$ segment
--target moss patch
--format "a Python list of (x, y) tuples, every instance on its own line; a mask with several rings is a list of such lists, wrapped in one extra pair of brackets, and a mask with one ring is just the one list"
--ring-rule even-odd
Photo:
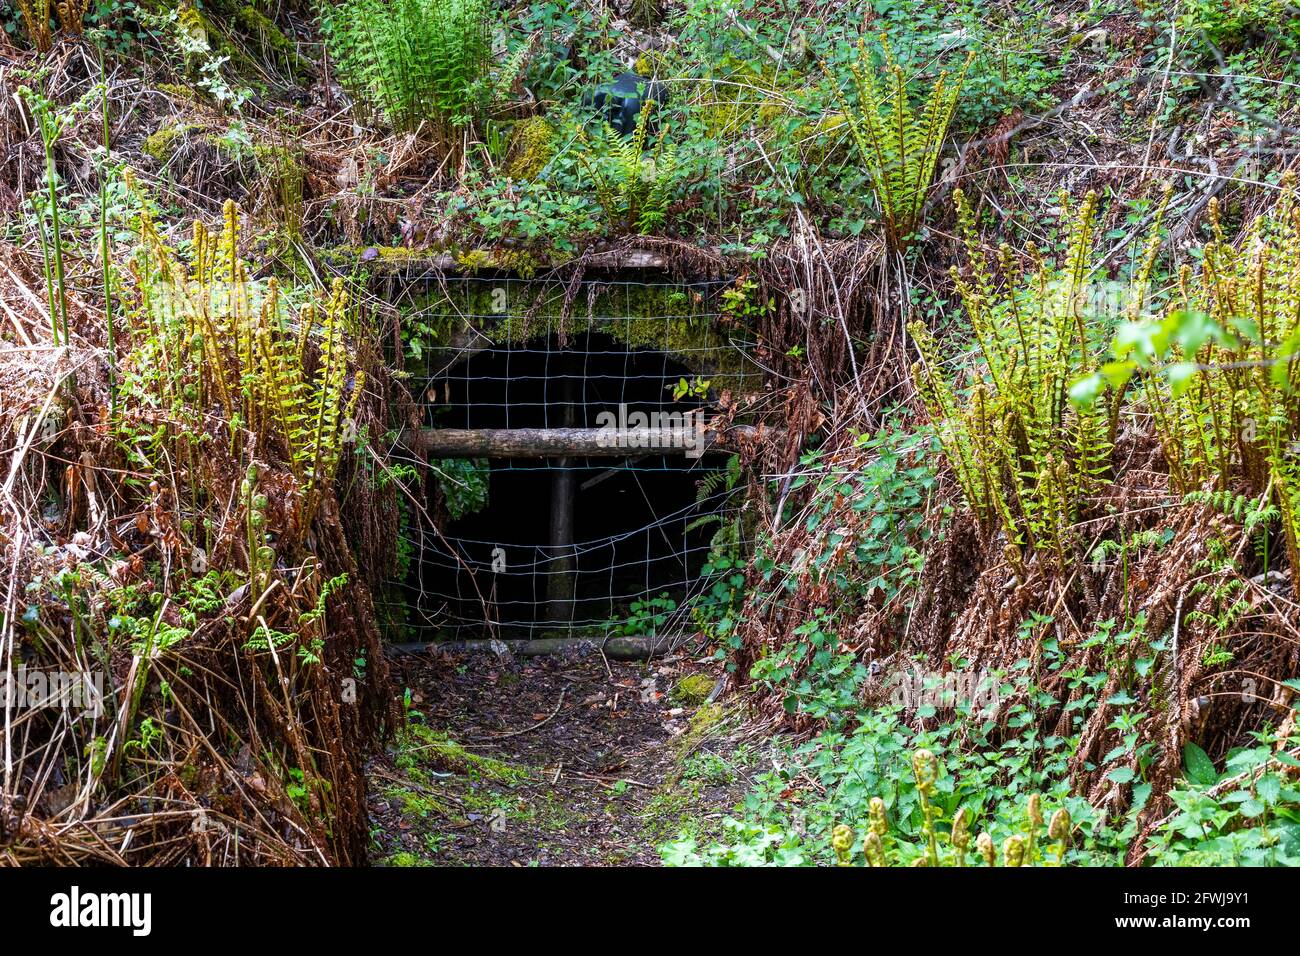
[[(692, 714), (687, 731), (673, 740), (679, 755), (679, 761), (683, 762), (698, 749), (704, 741), (719, 730), (727, 715), (722, 703), (714, 702), (700, 707)], [(680, 777), (680, 767), (676, 776)]]
[(181, 144), (187, 140), (191, 134), (199, 128), (196, 124), (180, 123), (162, 127), (147, 137), (141, 147), (142, 152), (155, 160), (162, 165), (166, 165), (173, 157)]
[(386, 859), (383, 865), (402, 868), (413, 867), (428, 867), (433, 865), (432, 861), (411, 852), (403, 851), (394, 854)]
[(555, 127), (543, 117), (531, 117), (518, 122), (512, 131), (506, 167), (506, 174), (515, 180), (530, 180), (543, 170), (554, 156), (556, 132)]
[[(691, 372), (710, 379), (714, 393), (744, 391), (746, 373), (754, 371), (744, 351), (734, 343), (745, 334), (723, 330), (715, 320), (719, 302), (695, 288), (659, 285), (591, 284), (595, 294), (589, 299), (586, 288), (579, 290), (570, 311), (565, 315), (565, 293), (560, 283), (544, 284), (510, 280), (495, 284), (476, 280), (448, 278), (447, 291), (414, 298), (410, 307), (432, 364), (445, 357), (435, 351), (451, 345), (470, 325), (462, 316), (471, 316), (474, 329), (498, 344), (519, 345), (552, 335), (579, 335), (587, 331), (602, 332), (628, 348), (661, 351), (676, 356)], [(419, 254), (405, 249), (390, 251), (379, 247), (370, 256), (371, 262), (382, 260), (414, 262)]]
[(240, 28), (256, 40), (264, 52), (291, 53), (294, 49), (294, 44), (272, 20), (252, 6), (239, 7), (235, 14), (235, 19)]
[(682, 678), (672, 689), (670, 694), (672, 701), (685, 706), (697, 706), (703, 703), (712, 692), (715, 682), (714, 678), (704, 673), (693, 673)]
[(529, 779), (528, 769), (499, 760), (472, 753), (443, 733), (418, 725), (413, 725), (406, 731), (400, 744), (396, 764), (404, 772), (431, 768), (441, 772), (462, 775), (474, 780), (489, 780), (514, 783)]
[(398, 786), (394, 786), (384, 790), (384, 796), (399, 805), (404, 816), (411, 818), (427, 819), (431, 816), (446, 817), (451, 815), (449, 810), (443, 802), (425, 792)]

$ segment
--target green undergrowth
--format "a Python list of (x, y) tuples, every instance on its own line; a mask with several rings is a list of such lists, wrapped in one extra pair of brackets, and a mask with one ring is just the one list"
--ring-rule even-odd
[[(949, 822), (962, 809), (973, 832), (987, 831), (998, 846), (1021, 833), (1027, 800), (1035, 794), (1045, 806), (1068, 811), (1073, 824), (1066, 862), (1083, 865), (1115, 864), (1137, 829), (1134, 815), (1109, 822), (1070, 790), (1066, 762), (1078, 743), (1077, 730), (1084, 722), (1086, 707), (1074, 708), (1070, 722), (1076, 734), (1043, 737), (1035, 728), (1033, 715), (1045, 693), (1035, 680), (1027, 658), (1015, 672), (990, 675), (993, 693), (1018, 701), (1009, 708), (1009, 732), (1002, 734), (996, 722), (973, 702), (961, 702), (954, 717), (924, 731), (908, 725), (903, 707), (893, 703), (865, 710), (855, 705), (865, 675), (861, 675), (837, 714), (839, 727), (787, 748), (773, 771), (760, 776), (723, 840), (703, 845), (691, 840), (671, 842), (662, 849), (666, 863), (699, 865), (826, 864), (838, 861), (830, 838), (838, 825), (865, 834), (872, 823), (872, 799), (878, 797), (901, 859), (908, 863), (916, 856), (902, 848), (923, 843), (923, 828), (934, 825), (933, 817)], [(914, 752), (922, 749), (938, 754), (933, 789), (923, 794), (908, 766)], [(1086, 690), (1102, 681), (1074, 678), (1086, 692), (1079, 700), (1090, 701)]]
[(408, 709), (408, 721), (392, 744), (393, 773), (381, 772), (373, 780), (377, 790), (398, 814), (398, 826), (389, 833), (380, 827), (372, 830), (372, 856), (385, 866), (402, 867), (430, 866), (451, 862), (448, 830), (466, 826), (509, 825), (530, 822), (561, 829), (567, 823), (563, 808), (528, 791), (528, 785), (538, 779), (530, 767), (475, 753), (445, 732), (425, 725), (419, 712)]
[[(818, 729), (810, 737), (777, 745), (770, 770), (755, 777), (739, 810), (709, 834), (686, 828), (660, 846), (667, 865), (1026, 865), (1119, 866), (1139, 855), (1147, 865), (1292, 865), (1300, 848), (1300, 790), (1294, 784), (1297, 738), (1293, 725), (1260, 728), (1217, 765), (1193, 743), (1183, 752), (1182, 777), (1168, 793), (1171, 810), (1151, 821), (1159, 749), (1141, 730), (1163, 698), (1152, 693), (1170, 637), (1147, 633), (1146, 617), (1101, 621), (1081, 645), (1096, 665), (1079, 667), (1074, 647), (1062, 647), (1047, 616), (1031, 612), (1015, 635), (1020, 657), (1002, 669), (980, 668), (957, 655), (937, 662), (903, 656), (886, 670), (869, 669), (843, 636), (866, 601), (889, 621), (892, 598), (909, 594), (920, 570), (919, 551), (935, 527), (922, 527), (920, 506), (934, 483), (932, 438), (896, 425), (860, 441), (869, 456), (851, 463), (818, 453), (806, 455), (800, 480), (811, 496), (787, 517), (813, 537), (799, 552), (800, 573), (772, 558), (761, 540), (754, 561), (773, 600), (799, 597), (801, 573), (827, 585), (826, 603), (807, 609), (789, 639), (760, 653), (748, 675), (761, 692), (778, 695), (791, 717)], [(1073, 767), (1086, 726), (1103, 706), (1119, 744), (1098, 759)], [(1079, 775), (1101, 775), (1127, 801), (1090, 803), (1078, 787)], [(949, 680), (952, 674), (973, 674), (972, 685), (958, 689)], [(906, 601), (896, 623), (906, 625)]]
[(445, 775), (449, 774), (475, 781), (494, 781), (509, 784), (519, 783), (530, 779), (530, 771), (526, 768), (493, 758), (473, 753), (441, 731), (434, 730), (422, 724), (410, 723), (398, 740), (395, 762), (396, 768), (418, 782), (427, 782), (433, 774)]
[(729, 733), (743, 723), (743, 713), (734, 705), (715, 702), (696, 706), (690, 715), (687, 729), (669, 742), (672, 762), (663, 780), (639, 813), (639, 838), (652, 845), (670, 841), (694, 841), (722, 839), (725, 816), (738, 804), (751, 771), (760, 762), (761, 752), (750, 744), (733, 742)]
[[(706, 836), (686, 828), (660, 847), (665, 864), (694, 866), (907, 865), (933, 866), (974, 865), (1121, 866), (1139, 832), (1151, 786), (1138, 783), (1131, 806), (1111, 816), (1074, 792), (1065, 766), (1078, 738), (1039, 735), (1032, 727), (1032, 703), (1012, 707), (1009, 723), (1026, 728), (1006, 740), (993, 735), (994, 725), (971, 712), (929, 730), (917, 730), (904, 723), (899, 707), (866, 712), (851, 734), (827, 733), (785, 750), (775, 770), (759, 776), (738, 813), (722, 822), (720, 831)], [(1184, 780), (1170, 793), (1175, 810), (1163, 819), (1145, 848), (1147, 864), (1170, 866), (1292, 866), (1300, 864), (1300, 793), (1293, 781), (1299, 737), (1261, 731), (1252, 746), (1234, 749), (1220, 769), (1194, 744), (1186, 750)]]

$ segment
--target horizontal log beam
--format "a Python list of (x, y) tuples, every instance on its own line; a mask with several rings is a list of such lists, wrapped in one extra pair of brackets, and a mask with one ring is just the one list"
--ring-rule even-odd
[(706, 451), (733, 449), (738, 438), (755, 434), (754, 426), (736, 425), (721, 433), (696, 427), (634, 428), (611, 431), (601, 428), (503, 429), (420, 429), (407, 432), (407, 444), (433, 457), (444, 458), (481, 458), (616, 457), (651, 453), (696, 457)]

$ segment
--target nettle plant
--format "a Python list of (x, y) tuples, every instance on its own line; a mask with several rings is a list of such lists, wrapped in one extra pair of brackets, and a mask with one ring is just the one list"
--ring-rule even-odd
[[(1147, 849), (1158, 865), (1201, 866), (1300, 866), (1300, 791), (1294, 784), (1300, 737), (1295, 731), (1295, 711), (1289, 721), (1276, 731), (1256, 732), (1254, 745), (1235, 749), (1226, 756), (1222, 772), (1202, 749), (1190, 742), (1184, 748), (1185, 785), (1169, 793), (1175, 811), (1165, 818)], [(1285, 682), (1293, 690), (1300, 691), (1300, 679)]]
[[(758, 776), (737, 820), (724, 821), (724, 834), (707, 844), (685, 837), (661, 847), (665, 863), (681, 865), (803, 865), (840, 862), (855, 865), (1116, 865), (1136, 835), (1152, 785), (1134, 782), (1132, 805), (1121, 816), (1095, 808), (1073, 790), (1070, 767), (1083, 731), (1103, 701), (1116, 670), (1124, 671), (1115, 691), (1149, 679), (1158, 651), (1148, 648), (1139, 623), (1121, 632), (1112, 622), (1100, 627), (1085, 645), (1100, 647), (1104, 666), (1081, 668), (1050, 627), (1053, 618), (1032, 613), (1020, 626), (1021, 641), (1039, 652), (983, 677), (996, 692), (996, 716), (981, 694), (942, 696), (915, 708), (894, 702), (863, 709), (856, 694), (847, 694), (834, 705), (843, 718), (815, 737), (784, 749), (773, 761), (773, 771)], [(1150, 756), (1135, 730), (1106, 760), (1117, 777)], [(1051, 732), (1042, 730), (1042, 713), (1060, 707), (1061, 717)], [(936, 670), (927, 676), (926, 687), (941, 691), (948, 684)], [(948, 662), (955, 672), (968, 672), (971, 662), (957, 657)], [(1134, 724), (1140, 716), (1129, 707), (1125, 724)], [(1055, 832), (1043, 824), (1056, 818)]]
[(836, 604), (817, 609), (795, 628), (797, 639), (772, 648), (754, 664), (750, 677), (783, 694), (786, 710), (839, 724), (851, 720), (854, 700), (867, 670), (841, 642), (843, 609), (868, 606), (887, 614), (904, 614), (902, 596), (917, 581), (923, 561), (921, 549), (932, 533), (926, 501), (933, 493), (938, 477), (931, 463), (932, 438), (897, 426), (859, 435), (851, 449), (832, 455), (817, 449), (802, 455), (800, 473), (790, 484), (791, 494), (808, 494), (796, 517), (788, 514), (787, 520), (798, 520), (811, 540), (794, 566), (772, 562), (760, 543), (754, 563), (766, 582), (781, 582), (781, 588), (796, 588), (802, 580), (826, 585)]
[[(855, 456), (849, 465), (826, 459), (820, 450), (804, 454), (799, 465), (806, 470), (791, 483), (792, 492), (812, 483), (813, 488), (803, 527), (823, 538), (825, 547), (808, 557), (807, 573), (830, 580), (836, 591), (847, 598), (862, 599), (877, 607), (886, 605), (917, 579), (923, 562), (920, 548), (931, 533), (926, 526), (927, 502), (937, 484), (937, 475), (930, 461), (933, 438), (896, 428), (861, 434), (854, 442)], [(860, 456), (863, 452), (870, 456), (864, 464)], [(844, 502), (852, 502), (846, 514)]]
[(664, 629), (678, 608), (678, 603), (666, 592), (662, 592), (657, 596), (646, 596), (633, 601), (629, 605), (627, 616), (621, 619), (611, 619), (605, 624), (611, 636), (634, 636), (647, 635), (654, 636)]
[(1041, 796), (1035, 792), (1026, 797), (1024, 823), (1002, 841), (1000, 855), (991, 835), (986, 831), (974, 836), (971, 830), (971, 815), (964, 806), (956, 810), (944, 831), (938, 804), (940, 774), (938, 758), (929, 749), (918, 749), (911, 761), (920, 822), (917, 839), (893, 831), (884, 800), (874, 796), (869, 803), (869, 822), (859, 856), (855, 849), (855, 833), (848, 824), (838, 824), (831, 833), (831, 844), (839, 865), (850, 866), (863, 861), (870, 867), (905, 865), (918, 867), (967, 866), (969, 861), (989, 866), (1064, 865), (1071, 838), (1071, 814), (1062, 807), (1053, 813), (1045, 831)]

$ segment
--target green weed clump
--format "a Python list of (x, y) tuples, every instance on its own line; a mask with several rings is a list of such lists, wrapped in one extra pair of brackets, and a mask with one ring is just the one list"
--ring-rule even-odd
[[(922, 819), (919, 841), (893, 832), (884, 801), (874, 796), (869, 803), (869, 825), (861, 846), (860, 860), (870, 867), (905, 865), (921, 867), (968, 866), (968, 855), (988, 866), (1008, 866), (1063, 865), (1071, 836), (1071, 820), (1068, 810), (1061, 808), (1054, 812), (1045, 832), (1041, 796), (1035, 792), (1026, 798), (1024, 820), (1020, 830), (1005, 837), (999, 854), (989, 833), (982, 832), (972, 841), (969, 812), (963, 806), (953, 815), (946, 832), (940, 833), (940, 814), (932, 799), (937, 794), (938, 760), (930, 750), (920, 749), (912, 756), (912, 766)], [(832, 832), (831, 843), (839, 866), (851, 866), (860, 863), (853, 828), (839, 823)]]
[[(1034, 789), (1022, 765), (1029, 752), (1013, 748), (1004, 756), (991, 749), (980, 758), (955, 750), (946, 762), (926, 747), (906, 750), (907, 732), (888, 716), (858, 732), (862, 746), (846, 746), (838, 763), (828, 762), (823, 750), (806, 765), (829, 790), (817, 805), (791, 811), (791, 802), (771, 792), (763, 785), (745, 801), (745, 820), (725, 820), (723, 839), (700, 847), (695, 837), (683, 836), (660, 848), (668, 865), (742, 866), (827, 864), (876, 867), (1059, 866), (1118, 861), (1122, 839), (1083, 801), (1068, 794), (1068, 785), (1051, 784), (1049, 795)], [(1059, 804), (1050, 814), (1045, 808), (1049, 800)], [(821, 815), (838, 815), (838, 824)]]
[(1178, 26), (1193, 38), (1193, 47), (1202, 46), (1209, 59), (1216, 52), (1230, 52), (1253, 46), (1277, 45), (1282, 52), (1293, 56), (1300, 48), (1300, 18), (1294, 5), (1286, 0), (1187, 0), (1178, 19)]
[(1209, 217), (1212, 239), (1201, 249), (1199, 271), (1183, 264), (1178, 273), (1175, 296), (1163, 318), (1125, 322), (1115, 333), (1108, 358), (1096, 372), (1073, 383), (1070, 395), (1085, 414), (1105, 395), (1115, 408), (1131, 393), (1135, 404), (1149, 415), (1169, 469), (1171, 489), (1188, 500), (1200, 500), (1229, 513), (1261, 535), (1266, 567), (1273, 529), (1279, 529), (1296, 592), (1300, 596), (1300, 508), (1300, 284), (1300, 207), (1296, 200), (1294, 175), (1287, 175), (1277, 205), (1251, 222), (1235, 242), (1227, 240), (1216, 201), (1210, 204)]
[(456, 129), (471, 121), (485, 92), (484, 85), (492, 58), (491, 26), (494, 10), (485, 0), (348, 0), (322, 11), (327, 47), (344, 82), (357, 96), (400, 131), (413, 132), (427, 125), (437, 137), (454, 138)]
[[(948, 376), (932, 335), (921, 322), (909, 326), (921, 358), (911, 371), (969, 505), (987, 529), (997, 525), (1006, 534), (1013, 563), (1019, 561), (1022, 548), (1047, 552), (1064, 568), (1074, 551), (1074, 527), (1089, 496), (1107, 480), (1117, 415), (1103, 404), (1080, 405), (1069, 400), (1071, 384), (1097, 368), (1117, 316), (1096, 307), (1098, 263), (1093, 239), (1098, 197), (1090, 192), (1076, 210), (1061, 196), (1061, 220), (1070, 223), (1059, 259), (1049, 259), (1032, 246), (1028, 251), (1031, 267), (1022, 270), (1005, 244), (998, 254), (1006, 285), (999, 290), (975, 229), (974, 214), (961, 191), (957, 193), (959, 224), (970, 264), (968, 276), (952, 271), (982, 362), (967, 383)], [(1134, 316), (1141, 314), (1164, 205), (1158, 211), (1145, 256), (1124, 296), (1124, 307)]]
[(583, 151), (579, 153), (579, 159), (591, 178), (606, 226), (616, 230), (633, 230), (642, 234), (652, 233), (664, 225), (677, 171), (676, 148), (671, 142), (666, 128), (658, 131), (648, 152), (649, 123), (655, 107), (651, 100), (638, 113), (636, 128), (631, 136), (622, 139), (606, 122), (595, 137), (580, 133)]

